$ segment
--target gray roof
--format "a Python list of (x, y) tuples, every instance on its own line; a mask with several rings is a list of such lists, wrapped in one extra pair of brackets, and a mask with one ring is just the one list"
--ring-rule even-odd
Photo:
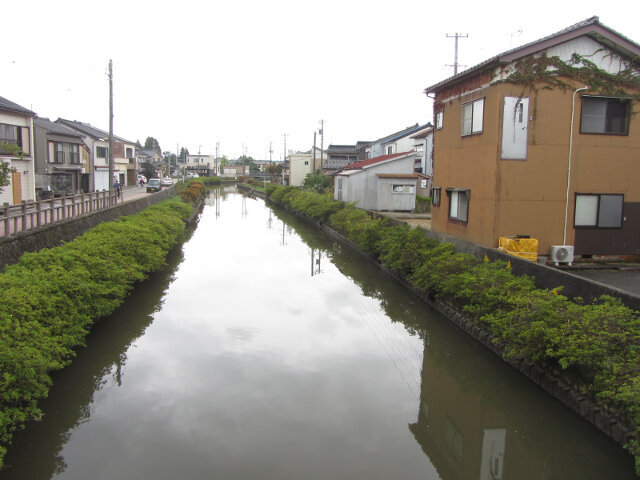
[[(61, 123), (73, 129), (91, 137), (97, 140), (107, 141), (109, 137), (109, 133), (105, 131), (91, 125), (90, 124), (77, 121), (59, 118), (56, 122)], [(135, 145), (135, 142), (130, 141), (115, 135), (114, 134), (114, 138), (121, 141), (121, 142), (133, 144)]]
[(351, 163), (355, 163), (355, 159), (354, 161), (349, 161), (348, 159), (344, 159), (328, 158), (330, 159), (326, 160), (323, 166), (323, 169), (341, 169), (345, 167)]
[(626, 37), (599, 22), (598, 16), (593, 16), (553, 34), (497, 55), (473, 67), (425, 89), (425, 93), (433, 93), (444, 87), (456, 84), (483, 71), (499, 65), (504, 65), (518, 59), (541, 51), (567, 41), (584, 35), (591, 36), (597, 41), (618, 52), (630, 58), (637, 58), (640, 54), (640, 46)]
[(36, 114), (32, 111), (21, 106), (3, 97), (0, 97), (0, 109), (7, 111), (24, 114), (30, 116), (35, 116)]
[(38, 117), (34, 119), (34, 125), (35, 125), (46, 130), (47, 132), (61, 135), (74, 136), (72, 137), (82, 138), (83, 135), (72, 129), (67, 127), (63, 124), (52, 122), (47, 118), (42, 118)]
[(355, 145), (329, 145), (326, 151), (328, 155), (335, 154), (355, 154), (357, 153)]

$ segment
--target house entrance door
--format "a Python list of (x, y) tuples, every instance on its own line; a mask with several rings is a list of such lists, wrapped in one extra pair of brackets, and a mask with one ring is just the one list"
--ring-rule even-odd
[(21, 183), (22, 178), (21, 173), (17, 172), (12, 172), (12, 180), (13, 200), (13, 204), (17, 204), (21, 203), (22, 199), (22, 181)]

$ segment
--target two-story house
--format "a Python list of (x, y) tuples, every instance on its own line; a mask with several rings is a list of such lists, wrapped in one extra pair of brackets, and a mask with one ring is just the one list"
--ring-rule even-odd
[(416, 124), (399, 131), (391, 134), (369, 143), (364, 149), (366, 158), (374, 158), (379, 156), (405, 152), (414, 151), (415, 140), (410, 137), (414, 134), (428, 126), (422, 125)]
[(549, 36), (498, 55), (478, 65), (427, 88), (424, 92), (434, 99), (434, 161), (432, 229), (484, 246), (497, 247), (500, 236), (527, 235), (539, 240), (539, 254), (552, 256), (559, 247), (568, 246), (567, 252), (585, 256), (640, 254), (640, 123), (636, 115), (640, 96), (639, 45), (600, 23), (596, 16)]
[(108, 190), (111, 184), (117, 179), (122, 186), (129, 185), (136, 185), (137, 181), (135, 149), (135, 143), (116, 136), (113, 137), (113, 169), (114, 177), (110, 183), (109, 178), (109, 133), (95, 127), (87, 123), (59, 118), (55, 121), (83, 134), (83, 141), (89, 150), (91, 159), (93, 182), (92, 186), (94, 191)]
[(89, 152), (83, 141), (83, 135), (61, 124), (53, 122), (46, 118), (34, 118), (34, 131), (36, 194), (37, 198), (45, 198), (54, 195), (67, 195), (90, 191), (90, 159)]
[(26, 200), (35, 200), (35, 175), (33, 155), (33, 120), (36, 113), (0, 96), (0, 160), (11, 169), (8, 180), (9, 184), (0, 188), (0, 203), (16, 204)]
[(319, 148), (315, 147), (307, 152), (300, 152), (290, 153), (288, 156), (290, 167), (289, 180), (289, 184), (293, 186), (302, 186), (307, 175), (308, 175), (321, 168), (321, 157), (324, 157)]

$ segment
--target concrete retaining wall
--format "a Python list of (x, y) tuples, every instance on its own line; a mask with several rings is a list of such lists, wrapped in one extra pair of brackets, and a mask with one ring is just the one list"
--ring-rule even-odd
[[(544, 289), (552, 289), (563, 285), (562, 294), (570, 298), (581, 297), (588, 303), (604, 294), (619, 298), (629, 308), (640, 311), (640, 298), (622, 290), (561, 270), (504, 253), (494, 249), (481, 246), (464, 241), (451, 236), (428, 230), (423, 229), (425, 236), (435, 239), (441, 242), (450, 242), (454, 244), (457, 251), (469, 254), (481, 259), (486, 255), (491, 261), (500, 260), (511, 263), (513, 273), (517, 275), (527, 275), (533, 278), (537, 287)], [(388, 219), (393, 224), (399, 224), (404, 222), (394, 219)]]
[(72, 240), (79, 235), (103, 222), (113, 220), (123, 215), (132, 215), (175, 194), (175, 185), (164, 189), (159, 192), (137, 199), (126, 201), (115, 206), (68, 219), (4, 237), (0, 239), (0, 272), (6, 266), (17, 262), (23, 253), (37, 251), (43, 248), (50, 248)]

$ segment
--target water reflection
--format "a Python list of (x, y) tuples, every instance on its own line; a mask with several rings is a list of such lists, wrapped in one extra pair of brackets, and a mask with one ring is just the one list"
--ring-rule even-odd
[(165, 274), (141, 285), (114, 318), (97, 326), (75, 362), (58, 377), (46, 406), (47, 418), (18, 436), (7, 460), (11, 465), (0, 477), (42, 480), (58, 473), (61, 478), (207, 479), (211, 478), (312, 479), (510, 479), (633, 478), (631, 460), (624, 452), (485, 350), (368, 261), (287, 212), (267, 208), (264, 203), (220, 189), (211, 192), (194, 236), (183, 246), (184, 258), (176, 272), (177, 257)]
[[(409, 333), (419, 336), (423, 342), (422, 363), (417, 369), (405, 364), (418, 357), (406, 351), (406, 345), (394, 344), (391, 335), (379, 334), (381, 348), (386, 350), (417, 400), (417, 420), (409, 424), (409, 429), (443, 480), (562, 479), (635, 479), (631, 457), (619, 446), (533, 384), (439, 315), (425, 315), (426, 307), (395, 282), (385, 282), (376, 267), (365, 261), (356, 261), (340, 246), (315, 233), (315, 228), (284, 212), (275, 212), (293, 226), (296, 233), (314, 248), (321, 248), (342, 273), (359, 285), (364, 295), (377, 299), (391, 321), (401, 323)], [(410, 373), (416, 371), (421, 372), (418, 379)]]
[(1, 479), (32, 480), (48, 479), (65, 471), (67, 464), (61, 452), (75, 428), (89, 420), (95, 407), (95, 400), (106, 385), (121, 387), (126, 378), (126, 364), (129, 350), (136, 347), (135, 343), (144, 333), (153, 320), (154, 314), (162, 308), (164, 294), (173, 280), (173, 276), (183, 257), (181, 249), (177, 247), (169, 255), (164, 269), (151, 275), (148, 280), (138, 285), (125, 304), (110, 317), (97, 323), (88, 337), (86, 347), (80, 350), (72, 364), (53, 377), (53, 385), (47, 398), (40, 403), (45, 415), (43, 421), (29, 423), (24, 431), (17, 433), (5, 459), (5, 467), (0, 473)]

